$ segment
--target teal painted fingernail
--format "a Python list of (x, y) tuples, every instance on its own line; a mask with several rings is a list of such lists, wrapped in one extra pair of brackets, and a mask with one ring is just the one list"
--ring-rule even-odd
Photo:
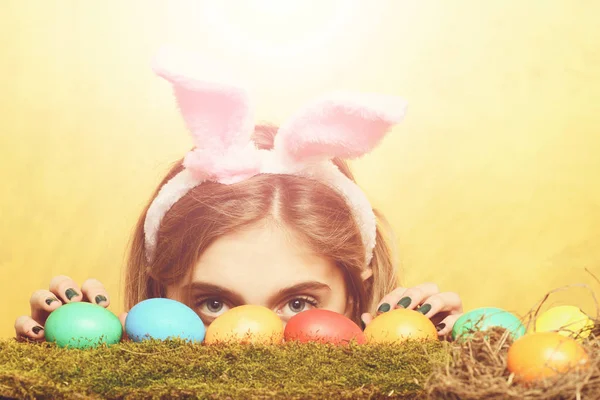
[(74, 297), (78, 296), (79, 295), (74, 289), (70, 288), (65, 291), (65, 294), (68, 300), (70, 300)]
[(362, 330), (363, 330), (367, 327), (366, 326), (363, 320), (361, 318), (360, 325)]
[(95, 297), (95, 301), (98, 305), (99, 303), (105, 301), (103, 302), (107, 301), (107, 298), (105, 296), (101, 295), (98, 295)]
[(38, 334), (39, 332), (43, 330), (44, 329), (40, 326), (36, 326), (32, 328), (32, 331), (35, 333), (33, 334)]
[(391, 307), (390, 304), (386, 303), (383, 303), (378, 309), (377, 311), (381, 313), (381, 312), (385, 312), (389, 311)]
[(397, 303), (398, 305), (404, 308), (406, 308), (411, 304), (412, 300), (410, 297), (404, 297)]
[(429, 304), (425, 304), (417, 310), (419, 312), (423, 314), (427, 314), (431, 309), (431, 305)]
[(45, 301), (45, 302), (47, 305), (51, 305), (52, 302), (57, 301), (59, 300), (55, 298), (47, 298)]

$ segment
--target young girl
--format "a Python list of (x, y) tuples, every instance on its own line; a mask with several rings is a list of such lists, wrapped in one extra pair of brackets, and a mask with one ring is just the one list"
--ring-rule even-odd
[[(171, 83), (183, 116), (192, 135), (195, 148), (175, 164), (160, 184), (139, 219), (132, 241), (126, 273), (125, 310), (129, 309), (142, 300), (155, 297), (167, 297), (186, 303), (195, 310), (207, 326), (222, 313), (238, 305), (253, 304), (268, 307), (279, 315), (284, 323), (295, 314), (311, 308), (323, 308), (344, 314), (365, 327), (377, 314), (401, 307), (417, 310), (433, 320), (441, 336), (448, 334), (462, 311), (461, 299), (454, 293), (441, 293), (435, 284), (428, 283), (409, 288), (397, 287), (396, 268), (372, 207), (354, 179), (343, 159), (358, 157), (370, 151), (395, 123), (403, 118), (405, 103), (396, 97), (358, 94), (333, 94), (312, 103), (298, 112), (280, 127), (255, 126), (247, 92), (229, 83), (193, 79), (170, 64), (169, 58), (159, 58), (154, 71)], [(17, 338), (44, 339), (43, 324), (50, 313), (67, 302), (88, 301), (107, 307), (111, 298), (99, 281), (90, 278), (80, 286), (66, 275), (51, 279), (49, 290), (37, 290), (31, 297), (31, 315), (19, 317), (15, 324)]]

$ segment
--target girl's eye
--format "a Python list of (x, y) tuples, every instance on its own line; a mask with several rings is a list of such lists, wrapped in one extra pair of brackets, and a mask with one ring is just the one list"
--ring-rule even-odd
[(288, 301), (278, 312), (281, 316), (287, 317), (291, 317), (296, 314), (309, 309), (317, 307), (318, 303), (315, 299), (308, 297), (297, 297)]
[(227, 311), (228, 311), (229, 307), (221, 300), (217, 298), (208, 298), (197, 303), (197, 308), (199, 312), (208, 316), (212, 317), (216, 317), (222, 314)]
[(212, 312), (218, 312), (222, 309), (224, 305), (221, 301), (212, 299), (206, 302), (207, 309)]
[(299, 299), (293, 299), (295, 300), (291, 300), (288, 304), (289, 306), (291, 311), (296, 312), (300, 312), (305, 310), (307, 304), (306, 301)]

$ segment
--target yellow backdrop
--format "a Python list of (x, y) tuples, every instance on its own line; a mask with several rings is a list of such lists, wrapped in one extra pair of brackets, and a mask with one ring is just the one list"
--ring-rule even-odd
[[(53, 275), (65, 273), (80, 281), (93, 276), (103, 281), (113, 295), (113, 312), (122, 309), (121, 272), (127, 240), (139, 212), (168, 164), (185, 153), (191, 143), (173, 103), (168, 84), (152, 75), (148, 61), (158, 45), (166, 42), (222, 59), (251, 79), (258, 102), (257, 118), (279, 122), (305, 101), (334, 87), (403, 95), (410, 104), (406, 120), (371, 155), (353, 163), (357, 176), (375, 205), (386, 213), (396, 232), (404, 283), (412, 285), (429, 280), (461, 294), (467, 308), (489, 305), (524, 313), (548, 290), (569, 283), (587, 283), (597, 291), (600, 287), (585, 269), (600, 275), (600, 27), (600, 1), (402, 1), (358, 2), (357, 8), (329, 30), (331, 17), (339, 14), (336, 1), (310, 2), (291, 13), (265, 0), (206, 10), (207, 1), (3, 0), (0, 4), (0, 162), (0, 272), (0, 337), (12, 336), (15, 316), (28, 313), (30, 293), (46, 286)], [(595, 312), (589, 293), (579, 288), (553, 298)]]

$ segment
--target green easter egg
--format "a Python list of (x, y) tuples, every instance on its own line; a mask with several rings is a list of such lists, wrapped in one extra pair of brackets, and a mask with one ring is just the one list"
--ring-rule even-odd
[(76, 302), (63, 305), (51, 313), (46, 322), (45, 327), (45, 337), (47, 342), (56, 342), (59, 347), (67, 347), (83, 349), (97, 347), (103, 343), (110, 344), (118, 343), (121, 339), (122, 335), (122, 326), (117, 316), (108, 310), (102, 307), (91, 303), (83, 302)]
[(499, 308), (485, 307), (473, 310), (462, 315), (455, 323), (452, 332), (453, 339), (462, 338), (467, 339), (472, 336), (475, 331), (484, 331), (493, 327), (501, 327), (506, 329), (510, 332), (513, 339), (517, 339), (525, 334), (526, 330), (520, 319), (511, 313)]

